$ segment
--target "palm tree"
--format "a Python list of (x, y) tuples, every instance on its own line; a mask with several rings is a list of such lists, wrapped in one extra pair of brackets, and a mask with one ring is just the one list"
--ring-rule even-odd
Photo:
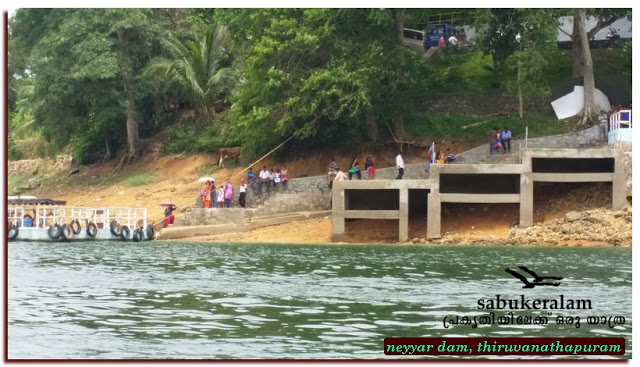
[(35, 133), (37, 129), (33, 112), (35, 107), (34, 94), (35, 88), (33, 84), (33, 80), (30, 78), (25, 80), (25, 84), (20, 86), (15, 89), (17, 94), (18, 100), (15, 102), (17, 107), (14, 113), (10, 115), (9, 133), (16, 138), (24, 138)]
[(198, 114), (203, 116), (210, 122), (213, 115), (211, 110), (214, 103), (227, 95), (235, 84), (235, 73), (230, 67), (223, 67), (228, 58), (224, 45), (228, 33), (225, 27), (217, 26), (207, 30), (203, 38), (198, 42), (187, 41), (185, 45), (175, 41), (169, 41), (166, 45), (173, 59), (159, 58), (152, 61), (145, 71), (145, 75), (151, 76), (167, 88), (175, 88), (179, 94), (191, 103)]

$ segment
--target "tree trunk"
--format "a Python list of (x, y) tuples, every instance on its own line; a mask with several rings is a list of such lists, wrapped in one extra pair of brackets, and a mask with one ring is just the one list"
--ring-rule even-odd
[(127, 53), (128, 30), (124, 29), (119, 29), (117, 32), (120, 49), (121, 70), (122, 74), (123, 86), (124, 93), (126, 97), (126, 110), (127, 116), (126, 125), (127, 131), (128, 157), (133, 159), (136, 155), (136, 145), (139, 136), (135, 100), (132, 89), (133, 87), (133, 69), (132, 62)]
[(519, 110), (519, 117), (522, 118), (523, 118), (523, 102), (522, 89), (520, 83), (518, 85), (518, 92)]
[(404, 38), (403, 32), (404, 26), (404, 22), (406, 10), (405, 8), (401, 8), (399, 9), (395, 9), (394, 13), (394, 17), (397, 35), (398, 35), (400, 42), (403, 42)]
[(518, 95), (519, 108), (518, 110), (520, 119), (521, 118), (523, 118), (523, 98), (522, 94), (521, 77), (521, 63), (519, 60), (518, 62), (517, 78), (518, 90)]
[(588, 38), (585, 26), (586, 10), (584, 9), (577, 9), (573, 21), (578, 23), (578, 29), (582, 45), (582, 49), (584, 66), (584, 108), (582, 112), (581, 125), (593, 121), (599, 112), (595, 102), (595, 84), (593, 70), (593, 65)]
[(396, 117), (393, 119), (394, 131), (395, 135), (398, 140), (402, 140), (406, 139), (407, 135), (405, 129), (402, 117)]
[(136, 153), (136, 144), (139, 138), (138, 123), (136, 113), (135, 101), (132, 92), (128, 90), (127, 95), (127, 119), (126, 124), (127, 130), (127, 134), (128, 152), (131, 157), (135, 157)]
[(573, 61), (572, 74), (573, 78), (583, 77), (584, 73), (584, 67), (583, 50), (581, 38), (577, 19), (574, 15), (573, 24), (573, 32), (571, 36), (572, 41)]
[(111, 158), (111, 154), (109, 146), (108, 137), (106, 133), (105, 135), (105, 140), (106, 152), (104, 157), (103, 158), (103, 163), (107, 161)]
[(378, 131), (377, 120), (375, 116), (372, 112), (366, 112), (365, 117), (365, 119), (367, 127), (367, 133), (369, 138), (374, 142), (376, 142), (378, 137)]

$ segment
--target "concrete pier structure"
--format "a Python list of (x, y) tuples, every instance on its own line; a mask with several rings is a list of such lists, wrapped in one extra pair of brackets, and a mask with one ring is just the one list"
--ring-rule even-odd
[(612, 210), (621, 210), (626, 200), (626, 187), (623, 154), (616, 149), (524, 149), (519, 164), (462, 164), (432, 165), (429, 179), (417, 180), (357, 180), (334, 182), (332, 197), (333, 228), (332, 241), (344, 241), (346, 219), (398, 219), (400, 243), (408, 240), (408, 225), (410, 210), (415, 216), (426, 215), (427, 238), (441, 238), (441, 203), (504, 203), (519, 204), (519, 224), (524, 227), (533, 225), (533, 190), (535, 182), (612, 182)]

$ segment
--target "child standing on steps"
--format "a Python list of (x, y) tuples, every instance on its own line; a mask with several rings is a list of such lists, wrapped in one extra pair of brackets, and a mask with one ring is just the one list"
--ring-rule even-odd
[(287, 190), (287, 183), (288, 179), (286, 166), (284, 164), (281, 169), (281, 177), (283, 189)]
[(276, 169), (275, 173), (274, 174), (274, 188), (277, 190), (278, 185), (281, 181), (281, 173), (280, 169)]
[(217, 202), (217, 206), (221, 208), (224, 208), (224, 196), (225, 194), (224, 185), (221, 185), (218, 192)]

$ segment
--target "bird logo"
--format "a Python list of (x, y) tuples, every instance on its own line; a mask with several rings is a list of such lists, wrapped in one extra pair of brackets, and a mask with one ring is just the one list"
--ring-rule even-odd
[(562, 277), (550, 276), (542, 277), (538, 275), (533, 271), (525, 266), (519, 266), (519, 268), (533, 277), (533, 281), (531, 283), (526, 277), (519, 273), (511, 269), (505, 269), (506, 272), (523, 282), (525, 284), (523, 288), (533, 288), (536, 286), (559, 286), (561, 282), (542, 282), (545, 280), (562, 280)]

